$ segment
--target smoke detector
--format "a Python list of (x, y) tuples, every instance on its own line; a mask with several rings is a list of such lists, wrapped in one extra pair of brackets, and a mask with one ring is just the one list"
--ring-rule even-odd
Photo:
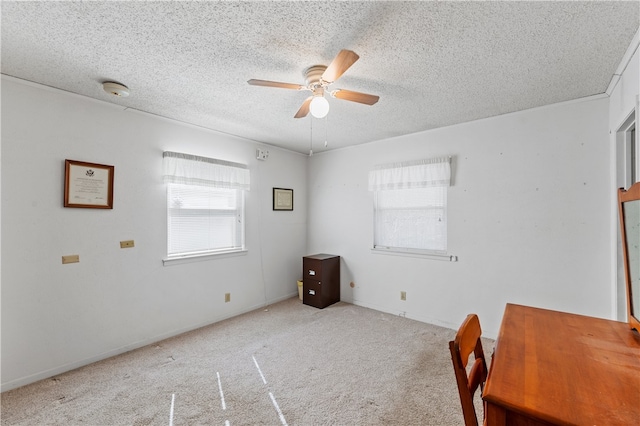
[(104, 82), (103, 87), (104, 91), (118, 97), (125, 97), (129, 96), (129, 89), (125, 86), (119, 83), (113, 82)]

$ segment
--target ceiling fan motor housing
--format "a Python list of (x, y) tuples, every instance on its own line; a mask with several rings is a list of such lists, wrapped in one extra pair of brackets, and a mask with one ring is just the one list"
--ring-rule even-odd
[(306, 83), (307, 87), (311, 89), (317, 88), (322, 86), (321, 79), (324, 72), (327, 68), (327, 66), (321, 65), (313, 65), (313, 66), (306, 68), (303, 73)]

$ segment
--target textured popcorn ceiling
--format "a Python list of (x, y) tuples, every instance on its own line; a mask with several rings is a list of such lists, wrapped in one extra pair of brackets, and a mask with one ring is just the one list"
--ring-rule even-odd
[[(625, 2), (229, 2), (1, 2), (1, 70), (3, 74), (245, 138), (306, 153), (309, 149), (311, 118), (292, 118), (310, 92), (250, 86), (246, 82), (252, 78), (304, 84), (302, 70), (313, 64), (328, 64), (342, 48), (354, 50), (361, 57), (332, 87), (380, 95), (380, 101), (373, 107), (331, 98), (328, 119), (313, 119), (314, 152), (344, 147), (587, 96), (604, 93), (639, 25), (639, 1)], [(100, 82), (115, 80), (130, 87), (131, 97), (117, 98), (104, 93)]]

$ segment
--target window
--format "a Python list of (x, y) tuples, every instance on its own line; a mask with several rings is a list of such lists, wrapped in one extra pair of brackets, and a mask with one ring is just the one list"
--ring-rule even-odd
[(249, 172), (246, 165), (208, 158), (171, 152), (165, 152), (163, 156), (164, 178), (167, 185), (167, 252), (169, 258), (230, 252), (244, 250), (244, 192), (249, 189)]
[(427, 160), (378, 166), (369, 173), (369, 189), (374, 192), (374, 249), (397, 251), (444, 255), (447, 251), (447, 188), (450, 183), (450, 158), (439, 158)]

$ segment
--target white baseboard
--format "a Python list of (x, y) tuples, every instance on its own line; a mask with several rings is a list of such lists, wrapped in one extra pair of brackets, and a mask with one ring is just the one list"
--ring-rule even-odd
[(417, 315), (410, 312), (394, 310), (391, 310), (384, 306), (364, 302), (357, 300), (353, 300), (352, 304), (375, 310), (399, 316), (414, 320), (425, 323), (447, 328), (449, 329), (456, 330), (459, 326), (459, 324), (454, 324), (426, 316), (421, 315)]

